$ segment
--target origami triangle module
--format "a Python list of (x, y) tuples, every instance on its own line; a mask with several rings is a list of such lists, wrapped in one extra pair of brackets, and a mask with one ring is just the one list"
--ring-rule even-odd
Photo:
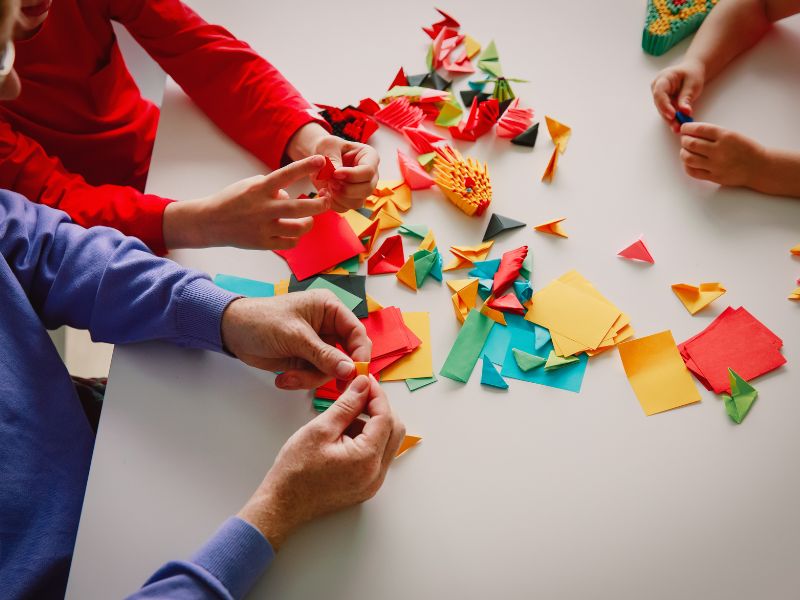
[(316, 176), (316, 179), (322, 181), (330, 180), (333, 176), (335, 172), (336, 168), (332, 162), (329, 157), (325, 156), (325, 163)]
[(414, 259), (411, 255), (396, 274), (397, 279), (412, 290), (417, 291), (416, 274)]
[(559, 148), (555, 147), (552, 153), (541, 180), (542, 182), (551, 183), (555, 175), (557, 169), (559, 156), (560, 155)]
[(683, 39), (697, 30), (711, 9), (717, 4), (718, 0), (648, 0), (645, 26), (642, 35), (642, 49), (655, 57), (663, 54)]
[(408, 86), (408, 81), (404, 70), (401, 66), (398, 72), (392, 82), (388, 88), (390, 90), (397, 86)]
[(404, 225), (399, 228), (399, 233), (403, 235), (415, 237), (419, 239), (424, 239), (428, 235), (429, 231), (428, 226), (422, 225)]
[(517, 145), (531, 148), (535, 147), (538, 135), (539, 123), (538, 121), (526, 130), (511, 139), (511, 143)]
[(496, 133), (498, 137), (507, 138), (514, 138), (527, 130), (531, 125), (534, 115), (534, 110), (530, 108), (521, 108), (519, 105), (519, 99), (515, 98), (509, 104), (497, 122)]
[(495, 213), (494, 212), (491, 216), (482, 240), (484, 242), (494, 238), (501, 233), (526, 226), (526, 224), (520, 221)]
[(417, 190), (429, 188), (434, 185), (434, 180), (421, 166), (416, 160), (412, 159), (398, 149), (397, 153), (400, 170), (404, 180), (412, 190)]
[(636, 241), (619, 251), (617, 256), (631, 260), (632, 260), (654, 264), (655, 262), (644, 241), (642, 235)]
[(420, 436), (406, 435), (399, 448), (395, 456), (397, 458), (406, 453), (408, 450), (417, 445), (423, 440)]
[(790, 293), (787, 299), (794, 301), (800, 301), (800, 287), (797, 287), (794, 291)]
[(545, 116), (545, 120), (551, 137), (559, 152), (563, 154), (565, 151), (572, 132), (571, 128), (548, 116)]
[[(506, 252), (502, 255), (500, 264), (493, 278), (493, 293), (498, 296), (504, 294), (513, 284), (519, 275), (524, 261), (528, 253), (528, 246), (522, 246), (518, 248)], [(498, 308), (494, 305), (493, 308)]]
[(544, 369), (549, 371), (550, 370), (557, 369), (565, 366), (570, 364), (578, 362), (578, 357), (574, 356), (561, 357), (556, 355), (554, 351), (551, 351), (545, 363)]
[(537, 231), (566, 238), (570, 237), (564, 231), (561, 226), (561, 223), (567, 218), (560, 218), (540, 224), (533, 227)]
[(403, 265), (405, 258), (403, 250), (402, 238), (399, 234), (386, 238), (380, 247), (368, 260), (368, 274), (373, 275), (391, 273), (396, 273)]
[(689, 312), (693, 315), (727, 292), (726, 290), (720, 283), (702, 283), (698, 286), (694, 286), (687, 284), (675, 284), (671, 286), (672, 290)]
[(487, 386), (494, 387), (500, 389), (508, 389), (509, 385), (503, 378), (495, 366), (489, 359), (485, 353), (482, 359), (482, 369), (481, 384)]
[(546, 363), (546, 359), (529, 353), (516, 348), (512, 348), (512, 353), (515, 361), (522, 371), (526, 372), (539, 367)]
[(468, 247), (466, 246), (451, 246), (450, 251), (455, 257), (453, 261), (443, 268), (446, 271), (472, 267), (475, 262), (479, 262), (485, 260), (489, 253), (494, 241), (492, 240), (475, 246)]
[(800, 256), (800, 244), (798, 244), (790, 249), (790, 253), (793, 255), (798, 256)]
[(498, 298), (492, 298), (486, 303), (489, 307), (498, 311), (511, 313), (515, 314), (524, 315), (526, 311), (519, 301), (515, 294), (512, 292)]
[(724, 394), (722, 395), (727, 413), (735, 423), (740, 424), (749, 412), (758, 395), (758, 391), (742, 378), (732, 369), (728, 369), (731, 391), (730, 395)]

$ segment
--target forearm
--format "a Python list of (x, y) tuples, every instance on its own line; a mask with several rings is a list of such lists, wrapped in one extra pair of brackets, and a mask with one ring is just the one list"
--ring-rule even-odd
[(800, 198), (800, 152), (775, 149), (766, 149), (754, 182), (752, 188), (767, 194)]
[(300, 160), (316, 153), (315, 149), (319, 141), (330, 134), (318, 123), (313, 122), (307, 124), (296, 131), (290, 139), (286, 149), (286, 156), (292, 161)]
[(688, 62), (694, 62), (702, 67), (705, 75), (705, 80), (709, 81), (721, 72), (723, 68), (735, 58), (756, 44), (770, 28), (772, 22), (767, 12), (767, 0), (721, 0), (717, 6), (712, 10), (696, 34), (684, 58)]

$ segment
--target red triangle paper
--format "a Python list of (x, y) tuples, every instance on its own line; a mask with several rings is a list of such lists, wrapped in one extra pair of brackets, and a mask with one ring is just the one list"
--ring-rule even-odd
[(618, 254), (618, 256), (631, 260), (635, 260), (654, 264), (654, 260), (643, 240), (641, 237), (639, 239), (627, 247), (621, 250)]
[(434, 151), (434, 144), (445, 140), (446, 139), (428, 130), (421, 125), (414, 128), (408, 127), (403, 129), (403, 133), (406, 137), (411, 145), (418, 154), (426, 154)]
[(492, 298), (486, 303), (489, 307), (502, 312), (508, 312), (523, 315), (526, 313), (525, 308), (520, 303), (516, 296), (513, 292), (499, 298)]
[(390, 273), (396, 273), (401, 268), (405, 261), (402, 242), (402, 237), (398, 234), (385, 239), (383, 243), (380, 247), (368, 260), (368, 274), (372, 275)]
[(447, 27), (458, 29), (460, 26), (459, 22), (440, 9), (437, 8), (437, 10), (443, 18), (439, 21), (434, 23), (429, 27), (423, 27), (423, 31), (427, 33), (431, 39), (435, 39), (442, 28)]
[(336, 168), (332, 162), (329, 157), (326, 156), (324, 165), (317, 174), (316, 177), (317, 180), (324, 181), (331, 179), (335, 172)]
[(397, 153), (400, 170), (404, 180), (412, 190), (416, 190), (430, 188), (435, 184), (434, 180), (422, 167), (417, 160), (412, 159), (398, 149)]
[(390, 90), (396, 86), (408, 86), (408, 82), (403, 68), (401, 67), (398, 72), (388, 89)]
[(502, 255), (500, 264), (494, 276), (494, 283), (492, 289), (492, 293), (496, 295), (500, 295), (510, 288), (518, 276), (523, 263), (528, 253), (528, 246), (524, 246), (507, 252)]

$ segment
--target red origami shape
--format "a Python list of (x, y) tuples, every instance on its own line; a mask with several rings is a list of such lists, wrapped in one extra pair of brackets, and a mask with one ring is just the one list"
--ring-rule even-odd
[(499, 298), (492, 297), (487, 303), (489, 307), (502, 312), (508, 312), (521, 315), (525, 314), (525, 309), (521, 304), (515, 294), (513, 292), (505, 295)]
[(412, 105), (406, 97), (400, 97), (395, 99), (378, 111), (374, 116), (379, 122), (400, 132), (406, 127), (415, 127), (421, 124), (425, 117), (425, 113), (419, 108)]
[(443, 61), (443, 65), (446, 70), (451, 73), (470, 74), (474, 73), (476, 69), (465, 52), (461, 57), (452, 61), (446, 59)]
[(429, 27), (423, 27), (423, 31), (428, 34), (431, 39), (435, 39), (439, 33), (441, 29), (446, 27), (458, 29), (461, 24), (452, 17), (440, 9), (436, 8), (437, 12), (443, 17), (442, 20), (434, 23)]
[(330, 180), (333, 176), (335, 172), (336, 168), (332, 162), (329, 157), (326, 156), (324, 165), (317, 174), (316, 179), (321, 181), (325, 181)]
[(468, 117), (457, 126), (450, 128), (450, 132), (453, 138), (469, 141), (474, 141), (489, 131), (498, 119), (500, 113), (499, 108), (499, 102), (494, 98), (479, 103), (477, 95), (473, 100)]
[(404, 323), (400, 310), (393, 306), (369, 313), (368, 317), (361, 320), (372, 343), (372, 352), (369, 370), (374, 375), (420, 346), (422, 342)]
[(437, 69), (442, 66), (453, 50), (464, 40), (464, 34), (459, 34), (457, 30), (447, 27), (443, 27), (438, 33), (432, 45), (432, 69)]
[[(361, 108), (371, 109), (366, 101), (374, 103), (371, 99), (364, 99), (357, 109), (349, 105), (343, 109), (327, 105), (317, 104), (319, 108), (323, 109), (320, 114), (330, 126), (333, 134), (352, 141), (366, 143), (372, 135), (378, 128), (378, 124), (371, 116), (369, 111)], [(375, 112), (380, 109), (376, 106)]]
[(534, 114), (533, 108), (519, 108), (519, 99), (515, 98), (507, 108), (497, 123), (497, 136), (504, 138), (513, 138), (525, 131), (529, 128), (533, 120)]
[(644, 242), (644, 240), (640, 237), (639, 239), (627, 247), (621, 250), (618, 254), (618, 256), (631, 260), (635, 260), (652, 264), (655, 262), (652, 256)]
[(426, 189), (432, 187), (436, 181), (427, 173), (417, 160), (411, 158), (398, 149), (397, 153), (398, 157), (399, 167), (404, 180), (412, 190)]
[(399, 272), (405, 261), (403, 250), (402, 237), (398, 234), (385, 239), (383, 243), (380, 247), (368, 260), (368, 274), (373, 275)]
[(505, 252), (502, 256), (500, 264), (494, 276), (494, 281), (492, 289), (492, 293), (497, 296), (502, 294), (513, 285), (518, 276), (528, 252), (528, 246), (523, 246), (514, 250)]
[(405, 73), (403, 68), (401, 67), (390, 85), (388, 89), (390, 90), (396, 86), (408, 86), (408, 81)]
[(445, 141), (445, 138), (426, 129), (421, 125), (414, 128), (408, 127), (403, 129), (403, 133), (406, 137), (411, 145), (418, 154), (426, 154), (434, 151), (434, 144), (440, 142)]
[(381, 107), (376, 101), (370, 98), (365, 98), (360, 101), (358, 106), (358, 110), (369, 115), (373, 115), (379, 111)]

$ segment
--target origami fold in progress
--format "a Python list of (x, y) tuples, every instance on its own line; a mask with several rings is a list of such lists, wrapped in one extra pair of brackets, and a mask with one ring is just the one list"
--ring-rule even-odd
[(422, 167), (416, 160), (412, 159), (398, 149), (397, 152), (400, 171), (406, 184), (413, 190), (427, 189), (434, 185), (434, 180)]
[(698, 286), (693, 286), (689, 284), (675, 284), (671, 286), (672, 290), (692, 316), (707, 306), (713, 301), (726, 293), (726, 289), (719, 283), (702, 283)]
[(313, 217), (314, 222), (311, 230), (300, 238), (296, 247), (286, 250), (275, 250), (276, 254), (284, 258), (295, 276), (302, 280), (331, 268), (350, 258), (366, 250), (363, 245), (356, 236), (347, 221), (334, 211), (327, 211)]
[[(366, 277), (361, 275), (342, 275), (322, 274), (318, 278), (299, 281), (293, 276), (288, 283), (287, 292), (292, 292), (303, 291), (310, 288), (315, 284), (315, 289), (320, 287), (328, 289), (333, 292), (344, 301), (350, 296), (356, 296), (360, 301), (354, 304), (354, 308), (351, 309), (358, 318), (366, 317), (368, 313), (368, 309), (366, 301), (367, 296), (365, 290), (365, 285)], [(331, 285), (329, 286), (317, 281), (321, 279)]]
[(395, 307), (389, 307), (381, 310), (372, 312), (362, 320), (368, 335), (372, 342), (372, 353), (370, 363), (370, 372), (375, 375), (421, 346), (422, 342), (405, 323), (399, 309)]
[(430, 317), (428, 312), (404, 312), (402, 317), (405, 324), (421, 342), (417, 348), (381, 371), (381, 381), (395, 381), (409, 379), (429, 378), (433, 376), (432, 356), (430, 326)]
[(648, 416), (700, 401), (700, 396), (682, 360), (670, 330), (619, 344), (619, 351), (623, 366), (630, 383), (644, 411)]
[(420, 436), (406, 435), (399, 448), (395, 456), (397, 458), (406, 453), (408, 450), (417, 445), (423, 440)]
[(534, 226), (534, 230), (545, 233), (558, 236), (565, 238), (569, 237), (561, 226), (561, 223), (567, 219), (565, 218), (560, 218), (540, 224), (541, 225)]
[(732, 420), (738, 424), (740, 424), (749, 412), (758, 395), (758, 391), (743, 379), (732, 369), (728, 369), (731, 392), (731, 395), (723, 394), (723, 399), (727, 413)]

